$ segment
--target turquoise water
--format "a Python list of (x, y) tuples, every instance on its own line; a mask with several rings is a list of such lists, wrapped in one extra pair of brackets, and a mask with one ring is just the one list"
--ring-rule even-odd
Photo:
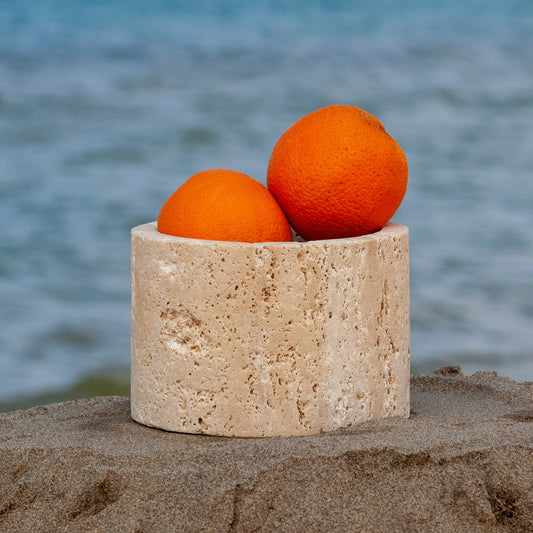
[(533, 379), (533, 106), (533, 3), (450, 1), (441, 6), (418, 2), (265, 2), (251, 1), (151, 2), (3, 1), (0, 17), (0, 401), (71, 387), (87, 378), (129, 365), (129, 231), (132, 226), (155, 219), (164, 200), (188, 176), (207, 167), (237, 168), (264, 182), (268, 158), (279, 135), (300, 116), (333, 102), (356, 105), (379, 117), (407, 154), (410, 168), (408, 192), (395, 220), (411, 227), (412, 371), (423, 372), (444, 364), (461, 364), (466, 371), (493, 370), (520, 380)]

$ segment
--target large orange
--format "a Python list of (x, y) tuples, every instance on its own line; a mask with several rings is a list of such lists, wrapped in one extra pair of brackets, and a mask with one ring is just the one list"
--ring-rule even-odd
[(382, 228), (391, 218), (401, 203), (406, 191), (408, 170), (406, 157), (397, 143), (386, 131), (380, 121), (368, 113), (354, 106), (336, 105), (320, 109), (305, 116), (292, 125), (281, 137), (275, 146), (268, 165), (267, 182), (268, 187), (283, 209), (294, 229), (306, 240), (352, 237), (374, 232)]
[(282, 210), (266, 187), (246, 174), (232, 170), (220, 169), (211, 169), (194, 174), (170, 196), (161, 209), (159, 214), (157, 227), (159, 232), (180, 237), (223, 241), (256, 242), (291, 241), (292, 235), (289, 224)]

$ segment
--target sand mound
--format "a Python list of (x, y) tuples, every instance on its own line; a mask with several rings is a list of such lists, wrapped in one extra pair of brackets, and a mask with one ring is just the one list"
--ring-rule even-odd
[(202, 531), (373, 531), (470, 532), (533, 531), (533, 382), (519, 383), (487, 372), (465, 377), (457, 367), (448, 367), (428, 376), (412, 377), (412, 418), (368, 422), (346, 430), (304, 438), (235, 439), (170, 433), (138, 425), (130, 419), (128, 398), (107, 397), (63, 403), (0, 415), (0, 531), (128, 531), (135, 532)]

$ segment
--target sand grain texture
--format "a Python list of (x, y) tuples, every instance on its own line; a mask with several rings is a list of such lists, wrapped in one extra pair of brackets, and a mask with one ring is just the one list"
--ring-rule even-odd
[(487, 372), (465, 377), (456, 366), (411, 379), (412, 418), (394, 418), (367, 422), (351, 428), (314, 436), (290, 438), (241, 439), (170, 433), (140, 425), (130, 419), (128, 398), (108, 397), (63, 403), (0, 415), (0, 532), (91, 531), (165, 532), (174, 531), (322, 531), (533, 532), (533, 382), (519, 383)]

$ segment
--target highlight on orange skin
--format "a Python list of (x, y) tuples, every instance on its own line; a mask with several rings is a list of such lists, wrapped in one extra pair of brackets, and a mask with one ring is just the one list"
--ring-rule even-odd
[(222, 169), (210, 169), (195, 174), (179, 187), (165, 202), (159, 214), (157, 224), (158, 231), (165, 234), (189, 238), (223, 241), (248, 242), (265, 242), (292, 241), (292, 233), (286, 217), (276, 200), (265, 186), (246, 174), (232, 170)]

